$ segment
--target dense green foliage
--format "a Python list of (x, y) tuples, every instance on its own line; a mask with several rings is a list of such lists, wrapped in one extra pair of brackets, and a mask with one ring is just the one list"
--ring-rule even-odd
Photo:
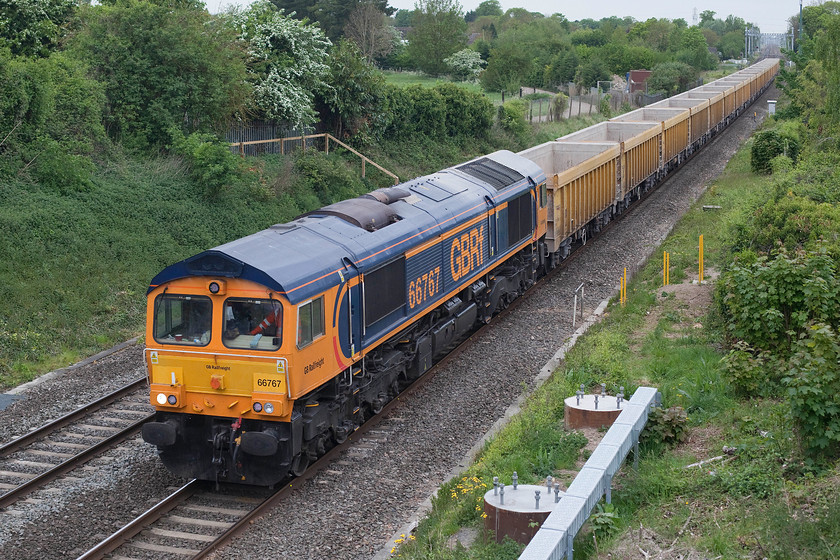
[(12, 57), (0, 50), (0, 181), (23, 174), (31, 176), (45, 187), (57, 192), (65, 192), (89, 188), (93, 164), (90, 158), (97, 148), (102, 148), (106, 141), (102, 120), (104, 97), (101, 85), (86, 76), (86, 66), (62, 54), (56, 54), (46, 59)]
[(380, 112), (385, 80), (381, 73), (362, 57), (358, 47), (348, 40), (341, 40), (331, 48), (328, 62), (330, 87), (322, 91), (320, 95), (324, 109), (321, 113), (322, 121), (330, 127), (336, 136), (342, 137), (368, 133), (372, 119)]
[[(727, 372), (739, 391), (770, 395), (785, 394), (790, 402), (792, 417), (811, 463), (836, 457), (840, 442), (840, 411), (837, 331), (840, 314), (840, 280), (837, 276), (840, 265), (840, 211), (837, 207), (836, 164), (840, 155), (840, 144), (830, 134), (836, 132), (840, 123), (840, 105), (829, 90), (840, 83), (840, 65), (837, 61), (836, 41), (840, 35), (840, 13), (824, 13), (813, 30), (813, 41), (804, 41), (795, 57), (797, 70), (784, 70), (781, 77), (787, 99), (775, 120), (758, 133), (751, 148), (751, 168), (758, 173), (772, 172), (773, 187), (767, 189), (765, 198), (751, 207), (741, 223), (732, 229), (733, 256), (718, 285), (718, 301), (726, 330), (735, 345), (726, 362)], [(762, 383), (762, 369), (770, 371)]]
[(404, 88), (389, 85), (385, 90), (384, 109), (375, 129), (380, 138), (406, 139), (417, 136), (425, 136), (432, 140), (445, 137), (464, 137), (483, 138), (487, 136), (493, 123), (493, 106), (485, 97), (451, 84), (442, 84), (431, 88), (416, 86)]
[(801, 123), (793, 122), (784, 122), (775, 127), (761, 131), (756, 134), (751, 150), (751, 166), (754, 172), (761, 173), (771, 173), (773, 159), (779, 156), (784, 156), (790, 159), (793, 165), (798, 161), (802, 146), (802, 128)]
[(219, 130), (229, 117), (246, 106), (245, 62), (235, 36), (228, 27), (221, 25), (205, 11), (193, 8), (176, 8), (138, 0), (124, 0), (113, 5), (81, 6), (76, 31), (67, 42), (70, 55), (90, 63), (92, 76), (104, 86), (107, 100), (104, 123), (109, 136), (130, 148), (146, 149), (163, 145), (169, 140), (168, 129), (176, 125), (186, 132)]
[(727, 318), (729, 333), (734, 337), (760, 349), (771, 349), (783, 352), (805, 331), (806, 327), (814, 321), (837, 325), (840, 320), (840, 280), (834, 260), (824, 252), (810, 252), (791, 255), (782, 250), (770, 258), (763, 256), (748, 264), (737, 264), (729, 268), (719, 284), (722, 296), (723, 313)]
[(666, 62), (658, 64), (652, 68), (652, 72), (647, 81), (647, 91), (652, 94), (658, 92), (663, 92), (668, 96), (690, 89), (694, 84), (698, 76), (697, 70), (688, 64), (674, 61), (676, 62)]
[(457, 0), (418, 0), (412, 20), (412, 30), (409, 37), (408, 54), (418, 68), (431, 75), (440, 75), (447, 72), (447, 66), (444, 60), (463, 48), (466, 44), (466, 23), (463, 18), (461, 7)]
[(248, 77), (253, 89), (253, 107), (259, 115), (271, 119), (285, 122), (298, 127), (310, 125), (317, 121), (314, 105), (315, 94), (330, 87), (327, 83), (330, 68), (327, 64), (331, 42), (318, 27), (286, 15), (268, 0), (257, 0), (244, 11), (234, 7), (229, 9), (223, 19), (225, 28), (238, 35), (239, 39), (246, 44), (251, 61), (248, 70)]
[(840, 453), (838, 449), (840, 445), (840, 338), (837, 333), (837, 328), (823, 323), (817, 323), (810, 326), (793, 347), (794, 353), (790, 360), (790, 375), (783, 380), (788, 389), (788, 394), (792, 407), (792, 412), (797, 421), (804, 446), (815, 456), (837, 457)]
[(0, 0), (0, 49), (8, 48), (12, 54), (17, 55), (46, 57), (55, 49), (61, 36), (62, 27), (71, 16), (77, 3), (73, 0)]

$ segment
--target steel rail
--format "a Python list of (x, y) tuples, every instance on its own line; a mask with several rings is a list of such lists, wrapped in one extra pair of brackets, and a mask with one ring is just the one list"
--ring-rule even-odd
[(101, 441), (93, 446), (57, 465), (51, 469), (0, 496), (0, 508), (6, 507), (25, 496), (73, 469), (77, 468), (92, 458), (117, 445), (140, 430), (143, 424), (149, 421), (154, 417), (153, 413), (130, 425), (121, 431)]
[(0, 457), (5, 456), (25, 446), (45, 437), (49, 434), (83, 417), (93, 411), (101, 408), (138, 389), (146, 382), (147, 378), (143, 377), (113, 392), (87, 404), (41, 427), (0, 446)]
[(195, 479), (191, 479), (183, 486), (113, 534), (102, 541), (85, 553), (77, 558), (77, 560), (87, 560), (100, 559), (112, 552), (130, 540), (151, 524), (158, 520), (165, 514), (184, 502), (198, 492), (205, 484)]

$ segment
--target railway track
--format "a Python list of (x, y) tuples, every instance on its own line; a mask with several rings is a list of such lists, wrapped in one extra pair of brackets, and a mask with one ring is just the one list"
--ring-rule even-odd
[(61, 476), (117, 445), (140, 430), (141, 425), (153, 417), (152, 409), (145, 401), (146, 378), (141, 378), (52, 422), (30, 432), (0, 447), (0, 508), (6, 507)]
[[(379, 414), (371, 418), (348, 437), (347, 441), (334, 447), (309, 467), (303, 475), (286, 481), (276, 489), (270, 489), (237, 485), (216, 485), (212, 482), (191, 480), (81, 555), (76, 560), (98, 560), (107, 558), (123, 560), (133, 560), (139, 557), (160, 559), (169, 558), (199, 560), (207, 557), (250, 527), (254, 521), (279, 505), (294, 489), (323, 472), (336, 477), (336, 486), (340, 485), (341, 468), (354, 457), (365, 456), (373, 443), (381, 443), (389, 438), (391, 430), (380, 426), (381, 421), (397, 406), (399, 399), (422, 389), (423, 385), (431, 380), (438, 369), (454, 358), (484, 330), (485, 326), (463, 341), (433, 367), (430, 371), (400, 393), (399, 397), (388, 403)], [(515, 302), (499, 315), (505, 315), (515, 308)]]

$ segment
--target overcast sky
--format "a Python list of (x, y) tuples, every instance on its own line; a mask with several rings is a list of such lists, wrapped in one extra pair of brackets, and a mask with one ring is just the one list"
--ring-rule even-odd
[[(724, 19), (731, 14), (739, 17), (760, 27), (762, 32), (771, 33), (784, 33), (788, 31), (787, 19), (791, 16), (799, 13), (799, 2), (791, 0), (699, 0), (695, 2), (679, 0), (579, 0), (568, 2), (559, 2), (555, 0), (499, 0), (503, 10), (518, 7), (548, 15), (558, 12), (573, 21), (589, 18), (597, 20), (611, 16), (630, 16), (640, 21), (653, 17), (671, 19), (684, 18), (691, 26), (695, 7), (698, 15), (705, 10), (716, 11), (716, 18)], [(205, 0), (208, 8), (212, 12), (218, 12), (221, 6), (232, 4), (248, 5), (249, 0)], [(415, 0), (389, 0), (389, 5), (398, 9), (414, 9)], [(460, 0), (465, 12), (476, 8), (483, 0)], [(805, 0), (804, 5), (814, 4), (814, 0)]]

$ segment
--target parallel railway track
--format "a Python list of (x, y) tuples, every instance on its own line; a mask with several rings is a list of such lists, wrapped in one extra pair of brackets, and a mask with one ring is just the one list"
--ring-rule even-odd
[(138, 432), (143, 423), (152, 418), (151, 406), (144, 404), (146, 378), (141, 378), (46, 425), (32, 431), (0, 447), (0, 491), (5, 491), (0, 497), (0, 508), (6, 507), (115, 446)]

